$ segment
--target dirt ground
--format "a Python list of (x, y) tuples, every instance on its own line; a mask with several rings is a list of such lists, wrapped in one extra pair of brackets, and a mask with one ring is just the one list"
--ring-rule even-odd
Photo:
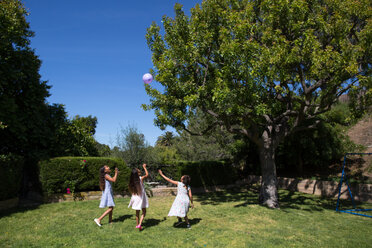
[[(354, 143), (362, 145), (366, 147), (365, 153), (372, 153), (372, 114), (370, 114), (360, 121), (348, 131), (348, 135)], [(350, 173), (356, 175), (362, 175), (372, 181), (372, 155), (367, 155), (362, 157), (358, 156), (349, 156), (350, 159), (347, 164), (350, 166)]]

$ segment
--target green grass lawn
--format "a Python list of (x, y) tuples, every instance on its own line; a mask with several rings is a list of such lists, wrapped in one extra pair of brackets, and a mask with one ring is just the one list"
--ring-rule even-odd
[[(135, 219), (134, 210), (127, 208), (129, 198), (116, 199), (116, 207), (114, 213), (114, 223), (110, 225), (106, 216), (100, 229), (92, 220), (104, 211), (98, 208), (99, 201), (66, 202), (62, 203), (46, 204), (33, 208), (19, 208), (0, 213), (0, 247), (319, 247), (372, 247), (372, 219), (353, 215), (335, 212), (335, 200), (325, 199), (310, 195), (280, 191), (281, 208), (277, 211), (257, 205), (257, 194), (251, 191), (239, 192), (223, 192), (203, 194), (195, 196), (195, 209), (190, 210), (189, 215), (192, 226), (191, 230), (184, 227), (174, 227), (177, 218), (166, 217), (175, 196), (150, 198), (150, 207), (144, 222), (144, 229), (141, 233), (135, 227)], [(357, 207), (372, 208), (372, 204), (364, 204)]]

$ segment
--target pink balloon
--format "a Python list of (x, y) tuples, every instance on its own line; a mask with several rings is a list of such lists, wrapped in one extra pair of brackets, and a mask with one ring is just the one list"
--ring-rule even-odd
[(152, 82), (153, 78), (153, 76), (151, 74), (147, 73), (145, 74), (144, 74), (142, 78), (144, 82), (144, 83), (149, 84)]

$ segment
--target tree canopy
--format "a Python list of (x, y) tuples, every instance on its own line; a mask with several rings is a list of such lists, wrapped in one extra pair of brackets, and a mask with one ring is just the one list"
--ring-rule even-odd
[(49, 95), (49, 87), (46, 82), (40, 79), (39, 69), (41, 62), (30, 47), (30, 38), (34, 35), (29, 29), (29, 25), (26, 21), (25, 17), (27, 13), (23, 6), (19, 1), (11, 0), (5, 0), (0, 2), (0, 108), (0, 120), (1, 124), (0, 133), (0, 153), (7, 153), (11, 152), (30, 157), (40, 156), (40, 147), (47, 147), (47, 139), (44, 127), (44, 122), (49, 114), (49, 107), (45, 100)]
[[(372, 26), (370, 1), (314, 0), (280, 0), (276, 1), (268, 0), (255, 1), (249, 0), (207, 0), (191, 9), (191, 17), (186, 16), (180, 4), (175, 5), (175, 18), (163, 16), (163, 30), (155, 22), (148, 28), (146, 37), (151, 51), (154, 70), (155, 80), (164, 86), (163, 93), (147, 84), (146, 90), (151, 99), (150, 104), (143, 106), (145, 110), (154, 109), (156, 117), (155, 124), (164, 129), (167, 125), (196, 134), (203, 134), (216, 125), (223, 126), (232, 133), (240, 133), (246, 136), (257, 145), (260, 154), (261, 172), (263, 177), (259, 199), (261, 203), (273, 208), (279, 207), (275, 161), (275, 150), (283, 139), (291, 133), (315, 127), (319, 122), (319, 116), (329, 110), (342, 94), (351, 90), (369, 87), (371, 80)], [(187, 122), (198, 108), (210, 116), (210, 121), (204, 131), (195, 133), (187, 129)]]

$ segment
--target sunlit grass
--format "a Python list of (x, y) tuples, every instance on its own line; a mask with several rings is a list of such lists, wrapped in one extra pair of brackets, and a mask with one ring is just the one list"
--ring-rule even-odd
[[(99, 202), (95, 201), (71, 202), (47, 204), (34, 208), (20, 209), (3, 212), (0, 216), (0, 241), (1, 247), (371, 247), (372, 241), (372, 219), (368, 218), (334, 212), (335, 200), (323, 199), (315, 196), (285, 191), (280, 191), (281, 209), (273, 210), (257, 205), (257, 194), (251, 191), (241, 192), (229, 192), (211, 193), (195, 196), (195, 209), (190, 210), (189, 215), (192, 225), (191, 230), (184, 227), (174, 227), (177, 218), (166, 217), (175, 196), (150, 198), (150, 207), (144, 222), (145, 229), (140, 233), (135, 227), (134, 210), (126, 208), (130, 198), (116, 199), (116, 207), (114, 213), (114, 223), (110, 225), (107, 218), (102, 221), (104, 225), (100, 228), (93, 222), (94, 218), (99, 216), (103, 211), (98, 208)], [(372, 208), (371, 203), (358, 206)]]

